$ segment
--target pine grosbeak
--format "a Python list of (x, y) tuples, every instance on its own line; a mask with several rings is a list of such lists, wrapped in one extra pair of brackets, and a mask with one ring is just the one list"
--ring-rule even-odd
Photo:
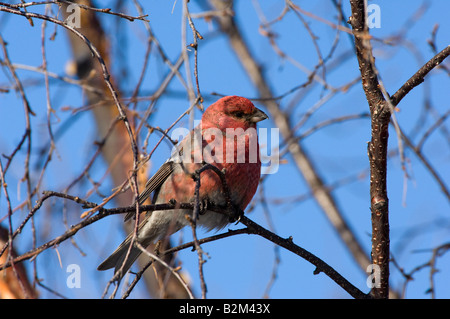
[[(256, 192), (261, 172), (261, 166), (256, 128), (256, 123), (268, 118), (266, 114), (257, 108), (246, 98), (235, 96), (228, 96), (220, 99), (205, 110), (200, 124), (178, 144), (172, 155), (148, 181), (138, 199), (141, 205), (153, 191), (153, 204), (169, 203), (173, 199), (180, 203), (195, 202), (194, 192), (196, 183), (192, 175), (207, 162), (225, 172), (225, 178), (232, 204), (243, 212)], [(192, 214), (192, 210), (174, 209), (149, 212), (139, 225), (136, 239), (144, 248), (156, 241), (172, 234), (189, 224), (186, 214)], [(202, 203), (211, 203), (218, 206), (223, 206), (227, 204), (221, 180), (217, 173), (210, 169), (203, 171), (200, 175), (200, 181), (199, 198)], [(133, 246), (127, 256), (133, 233), (131, 233), (119, 247), (97, 269), (104, 270), (115, 267), (115, 272), (122, 270), (117, 276), (120, 280), (142, 251), (137, 247)], [(208, 230), (224, 228), (230, 221), (229, 217), (220, 213), (207, 210), (198, 215), (197, 225), (203, 226)], [(126, 221), (136, 214), (130, 213), (125, 217)]]

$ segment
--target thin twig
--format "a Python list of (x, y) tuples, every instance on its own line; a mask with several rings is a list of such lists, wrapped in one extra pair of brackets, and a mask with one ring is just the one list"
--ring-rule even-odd
[(63, 3), (69, 5), (75, 5), (83, 9), (117, 16), (124, 18), (132, 22), (135, 20), (140, 20), (148, 22), (150, 20), (146, 19), (149, 15), (132, 16), (121, 13), (114, 12), (109, 8), (97, 8), (78, 3), (72, 1), (60, 0), (54, 0), (52, 1), (33, 1), (25, 3), (13, 4), (5, 3), (0, 1), (0, 5), (6, 6), (15, 9), (24, 8), (26, 13), (26, 8), (33, 6), (42, 5), (55, 4), (59, 6)]
[(391, 96), (391, 100), (393, 105), (397, 105), (409, 92), (417, 86), (424, 82), (425, 76), (431, 71), (435, 68), (439, 66), (450, 54), (450, 45), (449, 45), (441, 51), (432, 58), (424, 65), (409, 79)]

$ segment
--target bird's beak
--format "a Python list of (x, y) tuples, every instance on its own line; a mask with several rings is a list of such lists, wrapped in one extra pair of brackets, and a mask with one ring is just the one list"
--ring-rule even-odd
[(249, 121), (255, 123), (259, 122), (263, 120), (268, 119), (268, 116), (261, 110), (257, 108), (255, 108), (255, 110), (251, 116), (250, 115)]

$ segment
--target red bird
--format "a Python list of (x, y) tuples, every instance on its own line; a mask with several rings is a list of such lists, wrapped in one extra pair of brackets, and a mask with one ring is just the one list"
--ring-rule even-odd
[[(196, 202), (194, 192), (196, 183), (192, 176), (205, 162), (215, 166), (220, 170), (225, 169), (225, 178), (232, 204), (244, 211), (256, 192), (261, 172), (261, 166), (256, 128), (256, 123), (268, 118), (266, 114), (254, 106), (251, 101), (245, 98), (236, 96), (228, 96), (222, 98), (207, 108), (202, 117), (201, 122), (176, 148), (172, 155), (146, 183), (144, 191), (140, 194), (138, 199), (141, 204), (154, 192), (153, 203), (158, 204), (167, 203), (173, 199), (180, 203)], [(144, 248), (156, 241), (172, 234), (190, 224), (185, 216), (193, 211), (182, 209), (173, 209), (148, 212), (138, 227), (137, 240)], [(132, 247), (127, 258), (127, 255), (133, 234), (131, 233), (119, 247), (103, 263), (99, 265), (98, 270), (105, 270), (115, 267), (119, 279), (125, 274), (140, 254), (141, 250), (137, 247)], [(200, 174), (200, 181), (199, 198), (201, 203), (212, 203), (219, 206), (223, 206), (227, 204), (220, 177), (212, 169), (207, 169)], [(229, 222), (229, 216), (208, 210), (198, 216), (197, 225), (203, 226), (208, 230), (224, 228)], [(125, 215), (125, 221), (134, 216), (135, 212)]]

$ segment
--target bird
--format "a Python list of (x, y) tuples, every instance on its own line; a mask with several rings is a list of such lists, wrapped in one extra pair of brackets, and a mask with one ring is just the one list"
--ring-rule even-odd
[[(227, 200), (242, 213), (255, 195), (259, 183), (261, 172), (261, 164), (257, 131), (257, 123), (268, 118), (264, 112), (256, 107), (249, 99), (238, 96), (225, 96), (213, 103), (204, 111), (199, 125), (192, 130), (181, 142), (176, 145), (170, 157), (147, 182), (143, 191), (139, 194), (137, 201), (142, 205), (153, 192), (152, 203), (157, 204), (169, 203), (175, 201), (179, 203), (195, 203), (195, 190), (196, 182), (193, 178), (196, 172), (206, 164), (213, 165), (224, 173), (225, 183), (228, 189), (228, 197), (218, 173), (206, 168), (199, 174), (200, 184), (198, 198), (205, 209), (198, 214), (196, 224), (209, 231), (222, 229), (232, 221), (227, 215), (207, 209), (208, 205), (227, 206)], [(192, 214), (192, 209), (176, 209), (156, 210), (146, 213), (139, 225), (135, 239), (141, 246), (145, 247), (174, 233), (190, 224), (185, 214)], [(136, 260), (142, 251), (133, 240), (133, 232), (131, 232), (112, 254), (97, 267), (101, 271), (114, 268), (115, 278), (120, 281)], [(125, 217), (125, 222), (135, 216), (135, 212), (130, 212)]]

